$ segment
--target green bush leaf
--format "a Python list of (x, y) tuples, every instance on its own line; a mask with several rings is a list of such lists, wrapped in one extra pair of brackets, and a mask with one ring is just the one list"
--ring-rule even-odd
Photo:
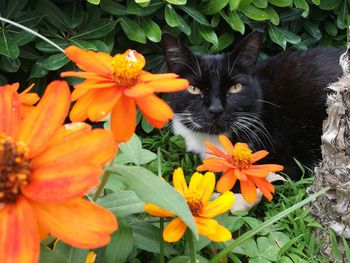
[(269, 6), (265, 9), (265, 10), (269, 17), (271, 23), (275, 25), (279, 25), (280, 21), (280, 18), (278, 14), (273, 7)]
[(208, 1), (206, 5), (201, 9), (201, 13), (205, 14), (206, 15), (213, 15), (217, 13), (221, 10), (228, 4), (229, 0), (217, 0), (213, 1)]
[(338, 32), (338, 29), (336, 25), (330, 22), (325, 22), (325, 29), (328, 34), (332, 36), (336, 36)]
[(343, 1), (343, 2), (340, 8), (339, 13), (337, 17), (337, 24), (338, 28), (343, 29), (347, 28), (348, 18), (349, 14), (349, 10), (348, 6), (347, 1)]
[(280, 7), (285, 7), (290, 6), (293, 2), (293, 0), (268, 0), (270, 4)]
[(111, 0), (101, 0), (100, 7), (105, 11), (114, 15), (118, 15), (116, 16), (123, 15), (127, 15), (127, 8), (124, 6), (120, 4), (115, 1)]
[(100, 3), (100, 0), (87, 0), (90, 4), (97, 5), (101, 4)]
[[(39, 41), (41, 42), (37, 42), (35, 46), (37, 49), (45, 53), (57, 53), (57, 48), (53, 46), (49, 43), (45, 41)], [(65, 49), (69, 44), (66, 40), (56, 38), (58, 39), (51, 39), (54, 43), (63, 49)]]
[(255, 0), (251, 3), (254, 3), (252, 4), (258, 8), (260, 8), (265, 9), (268, 5), (268, 0)]
[(229, 0), (230, 11), (235, 11), (238, 7), (239, 6), (241, 1), (239, 0)]
[(133, 163), (137, 165), (140, 165), (141, 163), (141, 157), (142, 149), (142, 145), (140, 140), (136, 134), (133, 134), (129, 141), (124, 143), (122, 143), (119, 145), (119, 149), (122, 151), (123, 155)]
[(61, 241), (59, 241), (55, 247), (55, 251), (59, 252), (63, 255), (64, 255), (67, 260), (68, 263), (84, 263), (86, 259), (88, 252), (88, 250), (86, 249), (80, 249), (76, 248), (64, 243)]
[(207, 26), (199, 25), (198, 28), (200, 34), (206, 41), (211, 43), (216, 47), (218, 47), (218, 38), (215, 32), (211, 27)]
[(64, 9), (64, 17), (65, 21), (71, 28), (75, 28), (79, 26), (82, 22), (84, 13), (79, 2), (75, 1), (71, 4), (67, 5)]
[[(23, 30), (20, 31), (15, 33), (12, 33), (11, 35), (12, 39), (16, 42), (19, 47), (25, 45), (30, 42), (35, 38), (35, 34), (34, 36), (33, 34)], [(33, 31), (37, 32), (37, 29), (33, 29)], [(57, 49), (56, 50), (57, 52)]]
[(220, 13), (221, 15), (231, 27), (233, 29), (236, 31), (240, 32), (243, 36), (245, 30), (245, 26), (243, 22), (239, 16), (236, 12), (229, 12), (229, 13), (228, 17), (225, 13), (226, 12), (221, 11)]
[(309, 6), (307, 2), (305, 1), (307, 0), (294, 0), (294, 4), (297, 8), (305, 10), (302, 15), (303, 17), (307, 17), (309, 13)]
[(342, 1), (343, 0), (322, 0), (321, 2), (320, 0), (319, 8), (323, 10), (333, 10), (337, 7), (339, 6)]
[(319, 25), (314, 22), (309, 21), (305, 21), (304, 23), (304, 27), (305, 29), (313, 38), (320, 39), (322, 35), (321, 31), (319, 29)]
[(54, 251), (46, 247), (42, 244), (40, 244), (40, 256), (39, 263), (48, 263), (46, 262), (55, 263), (69, 263), (67, 259), (61, 253), (57, 251)]
[(118, 220), (119, 222), (119, 226), (118, 231), (115, 232), (112, 236), (111, 242), (108, 245), (106, 249), (105, 256), (106, 263), (121, 263), (125, 262), (129, 255), (132, 251), (133, 247), (133, 232), (130, 226), (123, 220)]
[(136, 23), (130, 19), (126, 17), (122, 17), (124, 18), (120, 18), (119, 21), (123, 30), (129, 39), (140, 43), (146, 43), (146, 38), (145, 33), (141, 27)]
[(127, 5), (127, 13), (139, 16), (146, 16), (150, 15), (154, 13), (164, 5), (165, 3), (159, 0), (152, 0), (152, 2), (148, 5), (146, 7), (140, 8), (140, 6), (133, 0), (128, 0)]
[(70, 43), (68, 44), (76, 46), (85, 50), (93, 50), (97, 51), (97, 49), (95, 45), (89, 41), (82, 40), (78, 39), (71, 39), (67, 41)]
[(66, 55), (62, 53), (60, 53), (52, 55), (45, 59), (40, 63), (45, 69), (50, 70), (55, 70), (59, 69), (65, 65), (70, 61), (66, 56)]
[(286, 47), (286, 45), (287, 41), (285, 37), (277, 27), (273, 25), (269, 24), (268, 29), (268, 33), (270, 37), (271, 40), (282, 47), (284, 50)]
[(254, 20), (259, 21), (263, 21), (269, 19), (269, 17), (267, 13), (264, 10), (260, 9), (257, 8), (252, 5), (250, 5), (244, 8), (240, 8), (239, 10), (246, 16)]
[(106, 19), (101, 19), (95, 23), (90, 25), (78, 34), (74, 35), (71, 39), (84, 39), (82, 40), (91, 39), (95, 39), (100, 38), (105, 36), (115, 28), (116, 23), (117, 22), (112, 20)]
[(12, 59), (16, 59), (19, 55), (19, 48), (17, 44), (9, 34), (5, 31), (1, 31), (0, 34), (0, 54), (3, 55), (4, 55)]
[(12, 59), (6, 56), (1, 56), (1, 63), (0, 68), (5, 71), (8, 72), (17, 72), (21, 64), (20, 60), (18, 58), (14, 59)]
[(6, 9), (4, 14), (2, 14), (4, 17), (10, 19), (18, 14), (24, 7), (27, 4), (28, 0), (10, 0), (12, 1), (7, 1), (7, 4)]
[(187, 2), (187, 0), (166, 0), (167, 3), (177, 5), (185, 5)]
[(134, 190), (139, 197), (145, 202), (152, 203), (176, 214), (183, 220), (196, 236), (199, 236), (191, 213), (184, 199), (176, 190), (163, 180), (146, 169), (139, 167), (130, 167), (122, 165), (114, 165), (109, 168), (111, 171), (120, 175), (123, 181), (130, 189)]
[(179, 25), (178, 16), (178, 15), (172, 6), (168, 4), (165, 8), (165, 20), (167, 24), (171, 27), (175, 27)]
[(30, 73), (30, 77), (29, 77), (30, 79), (35, 78), (41, 78), (47, 75), (48, 71), (48, 70), (43, 67), (40, 63), (41, 62), (37, 62), (32, 68)]
[(210, 24), (205, 16), (200, 13), (200, 12), (193, 8), (188, 6), (180, 6), (179, 8), (189, 15), (190, 16), (199, 23), (203, 25), (205, 25), (209, 26)]
[(141, 24), (144, 29), (146, 37), (153, 42), (160, 42), (161, 38), (161, 30), (157, 23), (154, 22), (154, 21), (147, 19), (141, 18)]

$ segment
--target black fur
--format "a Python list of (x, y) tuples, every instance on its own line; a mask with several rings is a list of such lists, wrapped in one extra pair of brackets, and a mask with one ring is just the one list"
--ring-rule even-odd
[[(254, 31), (242, 40), (231, 53), (223, 54), (202, 56), (194, 54), (179, 40), (168, 34), (163, 34), (163, 43), (168, 71), (176, 73), (189, 80), (190, 84), (201, 89), (201, 94), (194, 95), (185, 90), (167, 95), (169, 102), (175, 113), (183, 117), (182, 123), (187, 127), (196, 131), (213, 134), (218, 134), (230, 131), (232, 141), (247, 142), (254, 150), (267, 149), (271, 155), (264, 162), (284, 164), (286, 173), (293, 177), (297, 168), (293, 157), (312, 168), (322, 156), (320, 151), (322, 122), (326, 116), (325, 107), (326, 95), (330, 91), (326, 89), (328, 84), (337, 81), (342, 73), (339, 63), (339, 57), (345, 51), (338, 49), (324, 49), (318, 48), (302, 51), (286, 52), (257, 62), (258, 55), (263, 41), (263, 33), (259, 31)], [(228, 95), (227, 90), (235, 83), (244, 84), (241, 92)]]

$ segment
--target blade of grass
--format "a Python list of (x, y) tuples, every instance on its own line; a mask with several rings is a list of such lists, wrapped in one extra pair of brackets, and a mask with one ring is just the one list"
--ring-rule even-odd
[(335, 234), (334, 233), (331, 229), (328, 229), (328, 231), (332, 247), (332, 251), (334, 259), (334, 263), (340, 263), (340, 254), (339, 250), (338, 245)]

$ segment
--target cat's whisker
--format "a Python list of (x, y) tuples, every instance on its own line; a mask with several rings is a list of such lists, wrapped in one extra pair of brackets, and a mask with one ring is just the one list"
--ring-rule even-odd
[(282, 107), (276, 104), (269, 101), (258, 99), (257, 100), (257, 101), (265, 103), (276, 107), (280, 109), (282, 108)]

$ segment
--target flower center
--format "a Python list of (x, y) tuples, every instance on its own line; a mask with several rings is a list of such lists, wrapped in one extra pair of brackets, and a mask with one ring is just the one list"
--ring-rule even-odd
[(252, 151), (244, 144), (240, 143), (236, 143), (233, 149), (232, 154), (232, 164), (240, 168), (245, 169), (252, 163)]
[(114, 74), (115, 80), (119, 86), (124, 88), (128, 87), (132, 85), (136, 82), (136, 79), (141, 72), (145, 64), (145, 60), (142, 54), (140, 54), (134, 50), (128, 50), (122, 54), (116, 54), (113, 58), (111, 63), (114, 69)]
[(22, 142), (14, 142), (12, 138), (0, 133), (0, 203), (12, 203), (16, 201), (16, 197), (20, 194), (20, 187), (28, 183), (28, 176), (30, 173), (29, 160), (26, 158), (28, 154), (28, 147)]
[(188, 193), (190, 194), (186, 195), (186, 201), (188, 205), (193, 216), (199, 216), (199, 213), (200, 211), (203, 207), (203, 205), (198, 195), (199, 194), (193, 193)]

